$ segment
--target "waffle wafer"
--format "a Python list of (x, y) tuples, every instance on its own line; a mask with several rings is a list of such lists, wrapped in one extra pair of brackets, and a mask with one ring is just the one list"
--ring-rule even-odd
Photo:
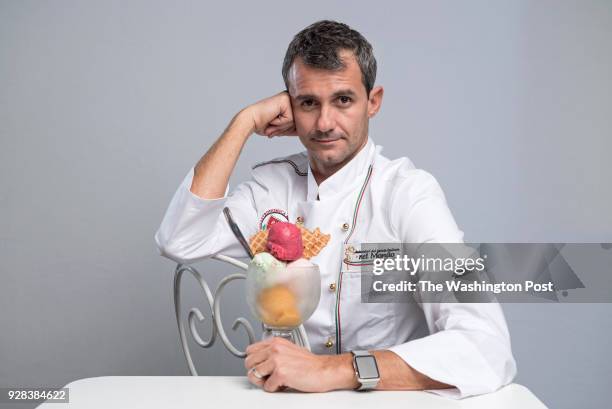
[[(304, 249), (303, 258), (309, 259), (317, 255), (328, 243), (330, 239), (330, 234), (323, 234), (317, 226), (314, 231), (310, 231), (301, 224), (297, 224), (297, 226), (301, 232)], [(267, 243), (268, 231), (264, 230), (260, 230), (250, 238), (249, 245), (253, 254), (255, 254), (267, 251), (266, 245)]]
[(266, 246), (268, 235), (268, 230), (261, 230), (251, 237), (249, 241), (249, 245), (253, 254), (253, 255), (267, 251)]
[(330, 239), (330, 234), (323, 234), (317, 226), (313, 232), (304, 227), (300, 224), (297, 224), (298, 228), (300, 228), (302, 235), (302, 239), (304, 247), (304, 251), (303, 258), (309, 259), (315, 256), (326, 246)]

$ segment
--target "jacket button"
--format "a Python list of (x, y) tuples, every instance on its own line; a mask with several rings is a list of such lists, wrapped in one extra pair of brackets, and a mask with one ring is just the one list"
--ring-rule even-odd
[(328, 348), (332, 348), (334, 344), (332, 338), (329, 338), (325, 344), (326, 347)]
[(329, 286), (329, 291), (334, 292), (336, 289), (336, 283), (331, 283)]
[(297, 223), (299, 224), (303, 224), (304, 222), (304, 218), (302, 216), (298, 216), (297, 219)]
[(342, 228), (343, 231), (348, 231), (350, 226), (349, 225), (348, 223), (343, 223)]

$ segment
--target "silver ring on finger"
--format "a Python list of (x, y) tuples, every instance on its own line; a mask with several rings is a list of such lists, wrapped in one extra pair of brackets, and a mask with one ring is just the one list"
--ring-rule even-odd
[(256, 369), (255, 367), (254, 367), (250, 369), (250, 373), (251, 371), (255, 377), (259, 379), (263, 379), (265, 377), (259, 373)]

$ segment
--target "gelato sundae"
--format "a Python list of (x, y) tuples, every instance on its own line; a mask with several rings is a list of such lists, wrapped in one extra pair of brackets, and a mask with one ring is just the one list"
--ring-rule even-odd
[(329, 235), (323, 235), (317, 228), (314, 233), (298, 225), (286, 222), (277, 222), (254, 235), (249, 242), (254, 256), (248, 267), (247, 276), (247, 301), (252, 311), (263, 323), (272, 328), (295, 328), (312, 315), (318, 304), (320, 295), (320, 275), (318, 266), (308, 259), (317, 254), (329, 242)]

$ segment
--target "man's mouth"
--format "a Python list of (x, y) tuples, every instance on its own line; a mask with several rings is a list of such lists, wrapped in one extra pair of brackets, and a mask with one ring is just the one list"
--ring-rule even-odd
[(342, 138), (330, 138), (328, 139), (313, 139), (316, 143), (327, 144), (332, 143), (341, 139)]

